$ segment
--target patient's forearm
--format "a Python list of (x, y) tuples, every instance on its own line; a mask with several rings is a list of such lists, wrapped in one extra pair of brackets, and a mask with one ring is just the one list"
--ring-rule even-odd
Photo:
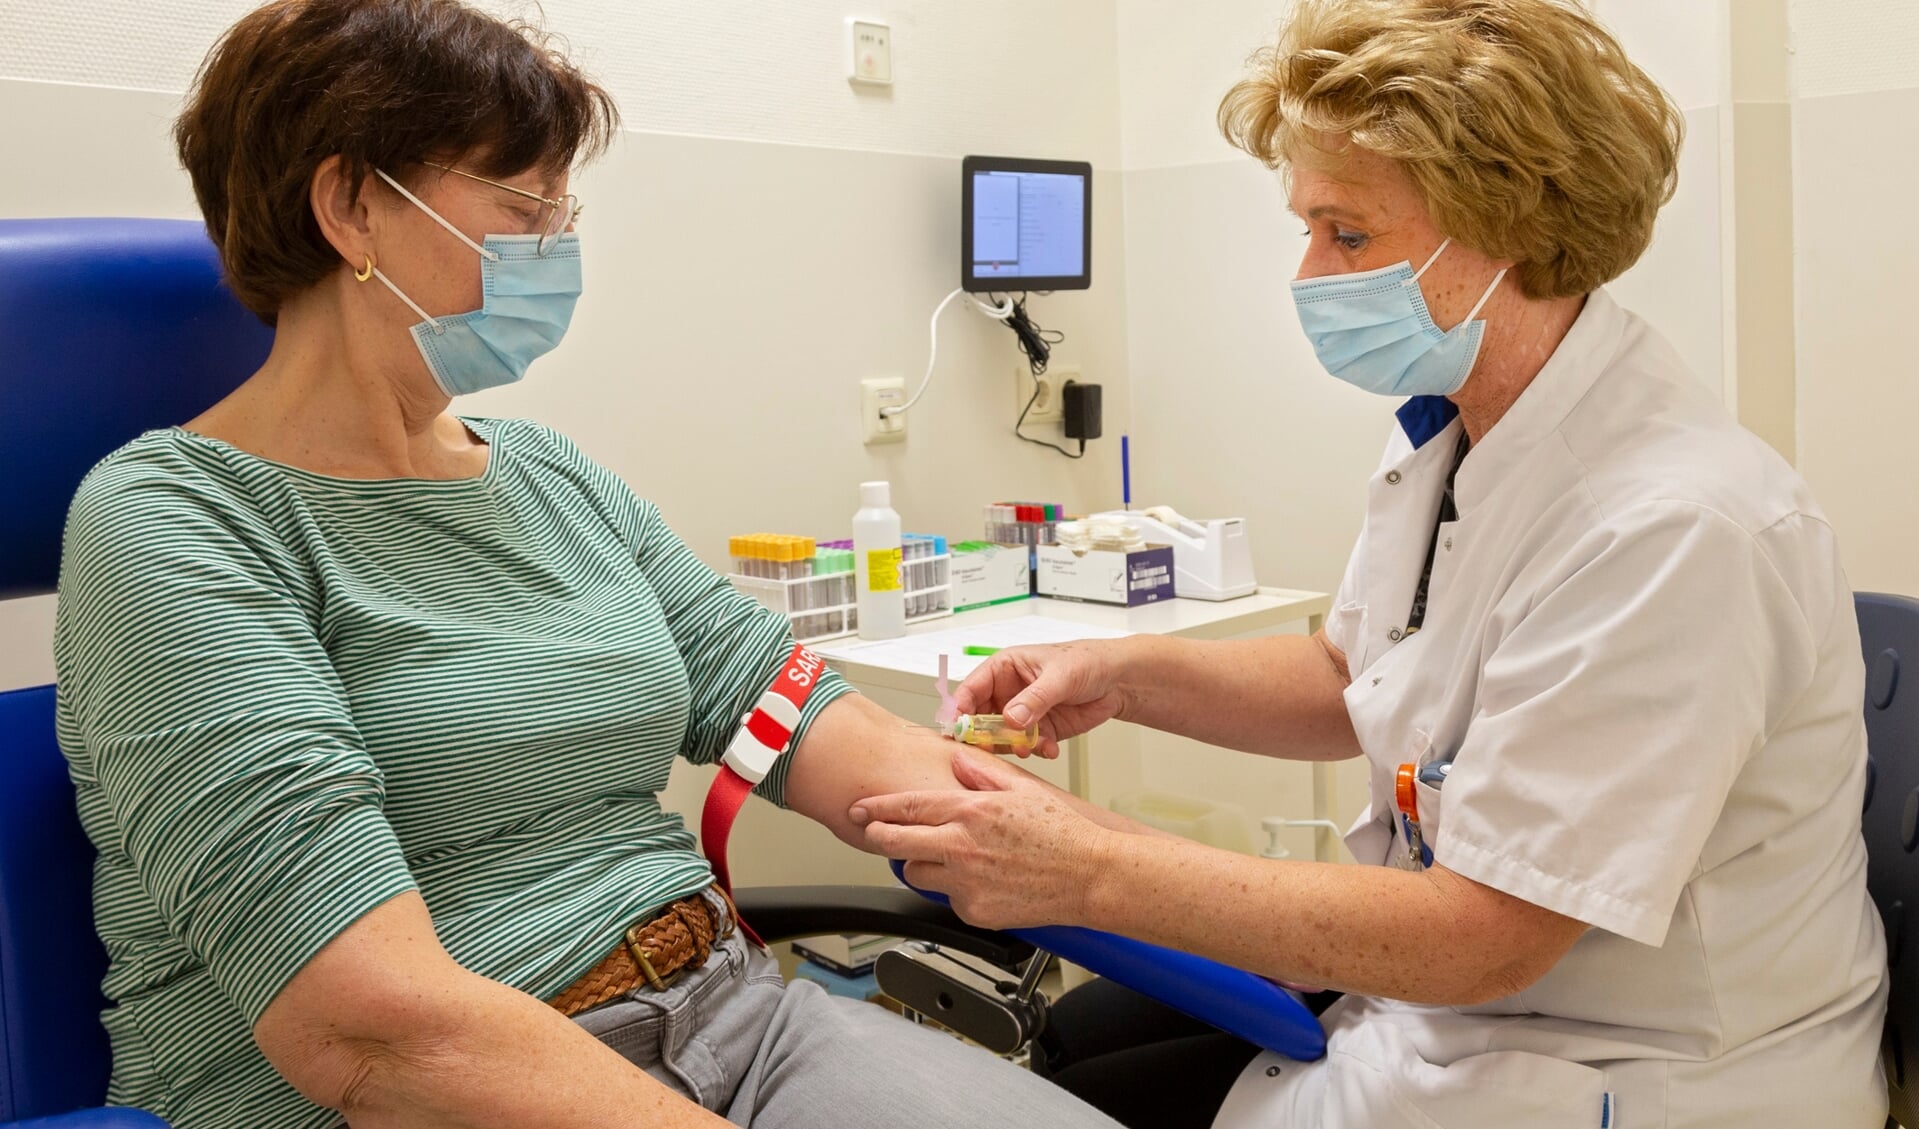
[(382, 1045), (366, 1057), (361, 1082), (341, 1106), (354, 1129), (443, 1129), (450, 1126), (602, 1129), (610, 1125), (652, 1129), (718, 1129), (727, 1122), (674, 1093), (546, 1005), (503, 986), (483, 981), (470, 985), (460, 1004), (473, 1009), (437, 1038)]
[(847, 813), (856, 800), (888, 792), (958, 789), (950, 764), (956, 745), (927, 729), (918, 729), (859, 695), (847, 695), (823, 710), (798, 747), (788, 754), (796, 759), (787, 777), (786, 805), (824, 825), (845, 843), (864, 848), (864, 830), (850, 821)]
[[(867, 850), (863, 828), (850, 822), (847, 812), (860, 798), (896, 792), (959, 789), (952, 770), (952, 757), (965, 752), (964, 747), (904, 721), (861, 696), (850, 695), (835, 702), (822, 713), (796, 750), (786, 789), (787, 806), (827, 826), (845, 843)], [(1105, 829), (1131, 834), (1163, 834), (1055, 788), (1062, 801)]]
[(668, 1129), (721, 1129), (728, 1123), (671, 1091), (549, 1006), (521, 992), (470, 973), (455, 963), (438, 944), (423, 900), (410, 892), (377, 907), (322, 949), (281, 991), (255, 1026), (254, 1037), (273, 1066), (310, 1101), (341, 1111), (356, 1129), (452, 1129), (458, 1127), (581, 1129), (622, 1126)]

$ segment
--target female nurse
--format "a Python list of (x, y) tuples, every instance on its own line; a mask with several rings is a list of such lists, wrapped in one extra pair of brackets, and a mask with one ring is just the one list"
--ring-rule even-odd
[(1269, 1058), (1104, 985), (1062, 1002), (1055, 1078), (1130, 1124), (1416, 1127), (1812, 1125), (1879, 1129), (1887, 1101), (1876, 1057), (1885, 1002), (1883, 933), (1867, 896), (1859, 819), (1866, 773), (1858, 634), (1833, 532), (1795, 470), (1738, 425), (1663, 339), (1603, 289), (1638, 259), (1673, 188), (1682, 121), (1669, 99), (1584, 9), (1564, 0), (1307, 0), (1221, 104), (1218, 121), (1231, 142), (1288, 175), (1289, 201), (1311, 237), (1292, 289), (1301, 325), (1329, 376), (1404, 402), (1368, 491), (1365, 521), (1326, 628), (1318, 636), (1207, 643), (1152, 637), (1001, 653), (964, 684), (961, 709), (1003, 711), (1059, 741), (1116, 718), (1258, 755), (1304, 760), (1367, 759), (1372, 803), (1346, 838), (1361, 867), (1259, 859), (1100, 828), (1011, 772), (960, 764), (971, 793), (881, 795), (855, 807), (872, 847), (910, 860), (910, 881), (947, 892), (964, 917), (987, 926), (1076, 923), (1198, 953), (1263, 974), (1346, 992), (1325, 1015), (1330, 1053), (1314, 1065)]

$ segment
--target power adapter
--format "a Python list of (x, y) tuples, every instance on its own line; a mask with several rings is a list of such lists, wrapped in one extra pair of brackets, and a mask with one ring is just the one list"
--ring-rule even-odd
[(1082, 443), (1102, 436), (1102, 385), (1069, 381), (1062, 388), (1062, 419), (1065, 437)]

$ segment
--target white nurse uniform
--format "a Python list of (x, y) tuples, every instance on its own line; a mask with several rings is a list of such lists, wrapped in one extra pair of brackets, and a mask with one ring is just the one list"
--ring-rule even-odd
[[(1546, 977), (1518, 995), (1476, 1007), (1433, 1007), (1349, 996), (1328, 1013), (1329, 1056), (1313, 1065), (1261, 1056), (1246, 1070), (1215, 1125), (1395, 1129), (1799, 1127), (1882, 1129), (1886, 1101), (1877, 1051), (1885, 1003), (1884, 936), (1865, 887), (1863, 673), (1855, 616), (1832, 532), (1794, 469), (1734, 422), (1656, 332), (1597, 291), (1543, 371), (1457, 469), (1454, 520), (1434, 528), (1462, 425), (1440, 399), (1410, 401), (1370, 487), (1367, 518), (1327, 627), (1354, 675), (1345, 699), (1370, 767), (1372, 807), (1347, 836), (1360, 861), (1396, 865), (1406, 857), (1393, 796), (1398, 765), (1453, 762), (1442, 788), (1417, 788), (1422, 832), (1439, 865), (1592, 926)], [(1430, 545), (1433, 561), (1424, 626), (1409, 634), (1408, 615)]]

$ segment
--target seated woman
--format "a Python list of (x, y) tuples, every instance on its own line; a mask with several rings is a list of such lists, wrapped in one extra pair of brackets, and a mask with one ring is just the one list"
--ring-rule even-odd
[[(452, 396), (514, 380), (564, 333), (580, 283), (569, 168), (606, 145), (617, 125), (612, 101), (535, 35), (448, 0), (280, 0), (242, 18), (210, 56), (177, 124), (178, 146), (235, 295), (277, 330), (271, 356), (235, 393), (184, 426), (145, 434), (105, 459), (81, 486), (69, 519), (58, 628), (59, 731), (98, 858), (95, 913), (110, 959), (111, 1101), (150, 1108), (178, 1127), (708, 1126), (1113, 1124), (1030, 1074), (870, 1007), (782, 983), (776, 964), (744, 938), (689, 832), (657, 800), (675, 756), (714, 762), (790, 651), (784, 620), (731, 591), (623, 481), (538, 424), (450, 415)], [(757, 789), (857, 842), (846, 809), (874, 788), (953, 787), (951, 744), (915, 735), (827, 672), (803, 710), (794, 746)]]

